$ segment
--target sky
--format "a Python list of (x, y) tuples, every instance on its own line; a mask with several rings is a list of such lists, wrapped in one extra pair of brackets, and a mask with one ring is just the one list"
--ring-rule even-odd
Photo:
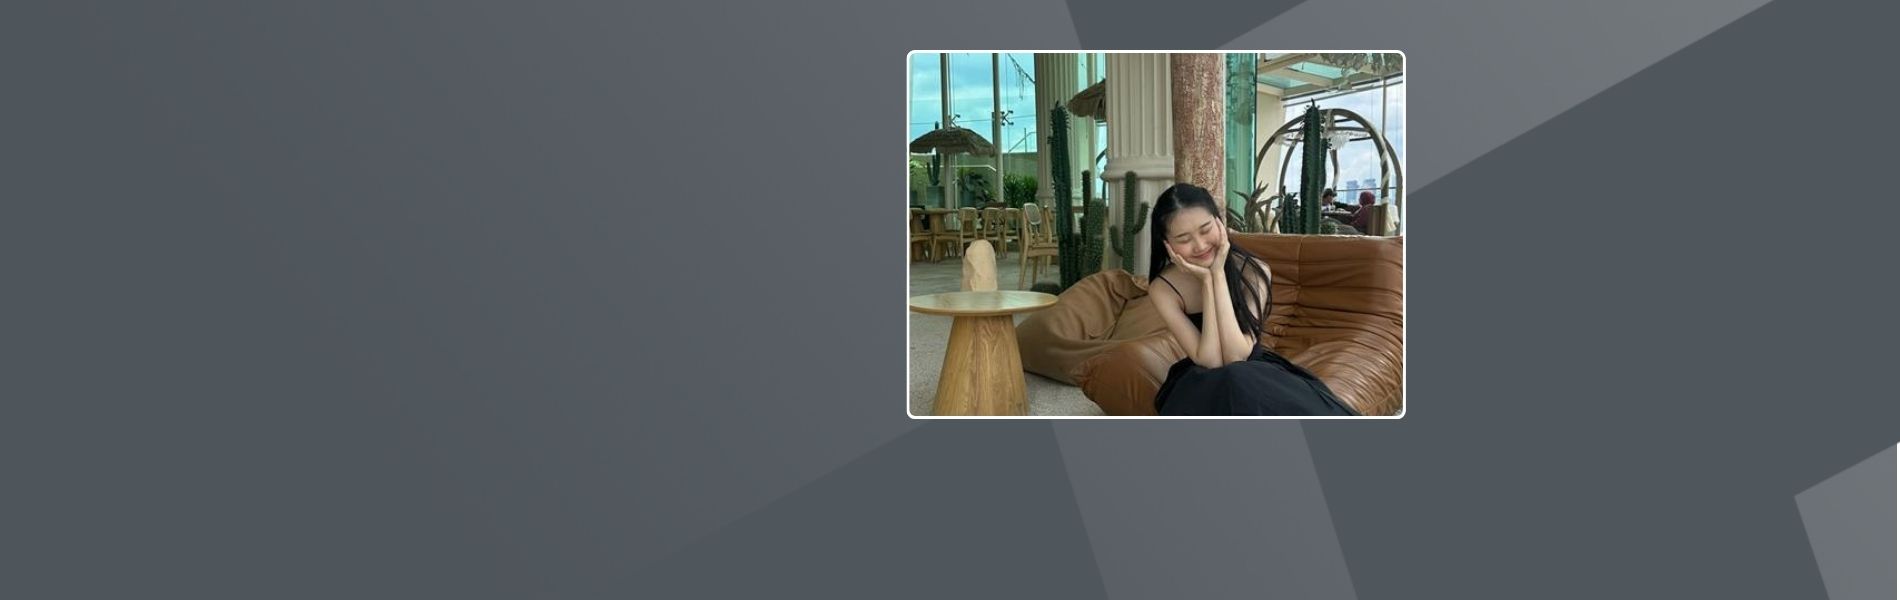
[[(1006, 118), (1000, 144), (1006, 152), (1033, 152), (1040, 121), (1035, 105), (1033, 53), (1007, 53), (1000, 56), (1002, 109), (1014, 112)], [(986, 139), (992, 138), (990, 114), (992, 110), (991, 55), (987, 53), (955, 53), (950, 55), (950, 86), (956, 123), (977, 132)], [(925, 134), (941, 122), (941, 81), (938, 53), (919, 53), (911, 55), (909, 85), (910, 110), (907, 141)], [(1350, 188), (1348, 181), (1379, 178), (1378, 157), (1370, 141), (1352, 143), (1340, 150), (1340, 188)], [(1392, 84), (1385, 92), (1386, 112), (1385, 134), (1402, 158), (1405, 154), (1404, 131), (1405, 83)], [(1376, 88), (1319, 101), (1321, 108), (1347, 108), (1371, 120), (1375, 128), (1381, 126), (1380, 93)], [(1287, 118), (1295, 118), (1303, 111), (1304, 99), (1288, 107)], [(1105, 147), (1105, 136), (1098, 131), (1098, 138)], [(1355, 199), (1341, 197), (1342, 201), (1351, 202)]]
[[(1006, 120), (1001, 143), (1005, 152), (1035, 152), (1035, 125), (1040, 119), (1036, 119), (1034, 83), (1028, 75), (1034, 72), (1033, 54), (1009, 53), (1000, 58), (1003, 111), (1014, 111)], [(951, 54), (951, 81), (952, 109), (957, 124), (975, 131), (987, 139), (992, 137), (990, 113), (993, 109), (991, 63), (990, 54), (961, 54)], [(914, 139), (933, 129), (941, 120), (941, 82), (938, 54), (918, 53), (911, 56), (910, 83), (911, 110), (908, 139)]]

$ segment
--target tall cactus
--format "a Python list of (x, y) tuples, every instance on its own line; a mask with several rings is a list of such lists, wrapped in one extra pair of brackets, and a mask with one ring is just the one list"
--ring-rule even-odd
[(1302, 222), (1299, 218), (1299, 193), (1288, 193), (1281, 198), (1279, 205), (1280, 214), (1278, 218), (1280, 233), (1289, 234), (1297, 233)]
[(1051, 134), (1049, 138), (1051, 185), (1053, 201), (1062, 207), (1056, 214), (1058, 222), (1052, 224), (1057, 237), (1061, 278), (1061, 287), (1065, 290), (1087, 276), (1099, 271), (1102, 260), (1104, 223), (1106, 204), (1093, 201), (1091, 172), (1082, 170), (1084, 202), (1082, 223), (1078, 232), (1074, 219), (1075, 205), (1071, 199), (1070, 158), (1068, 154), (1068, 112), (1059, 104), (1050, 112)]
[[(1084, 208), (1081, 226), (1082, 264), (1076, 281), (1100, 271), (1103, 261), (1105, 249), (1104, 233), (1106, 229), (1107, 207), (1105, 200), (1099, 201), (1093, 198), (1092, 190), (1084, 189)], [(1090, 176), (1084, 173), (1085, 182)]]
[[(1081, 252), (1083, 240), (1081, 232), (1076, 229), (1075, 208), (1072, 202), (1064, 201), (1062, 212), (1056, 213), (1061, 222), (1057, 224), (1057, 231), (1061, 233), (1059, 244), (1060, 273), (1062, 285), (1065, 290), (1081, 279), (1081, 272), (1083, 261)], [(1088, 171), (1083, 171), (1083, 194), (1088, 196), (1091, 183), (1088, 176)]]
[(1082, 170), (1084, 196), (1081, 221), (1078, 232), (1074, 205), (1066, 205), (1056, 229), (1061, 235), (1059, 253), (1061, 264), (1062, 288), (1066, 289), (1082, 279), (1100, 270), (1105, 248), (1103, 234), (1106, 217), (1106, 203), (1095, 201), (1092, 191), (1092, 174)]
[(1049, 160), (1051, 179), (1052, 201), (1061, 208), (1053, 212), (1059, 221), (1046, 225), (1054, 228), (1058, 244), (1058, 260), (1062, 286), (1065, 290), (1080, 278), (1076, 274), (1079, 267), (1079, 237), (1073, 230), (1070, 169), (1068, 146), (1068, 113), (1059, 103), (1050, 112)]
[(1320, 204), (1323, 188), (1326, 181), (1325, 168), (1329, 141), (1325, 138), (1319, 109), (1310, 103), (1303, 117), (1302, 132), (1302, 167), (1299, 218), (1299, 233), (1310, 234), (1320, 234), (1321, 208)]
[(1148, 219), (1149, 205), (1143, 202), (1137, 204), (1134, 199), (1137, 193), (1138, 179), (1135, 172), (1131, 171), (1124, 174), (1124, 187), (1122, 197), (1122, 222), (1110, 230), (1111, 243), (1120, 257), (1122, 269), (1131, 273), (1135, 272), (1134, 253), (1136, 236)]

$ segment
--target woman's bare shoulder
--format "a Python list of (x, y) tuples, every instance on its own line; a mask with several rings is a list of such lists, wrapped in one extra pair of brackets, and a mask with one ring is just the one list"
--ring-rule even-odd
[(1158, 274), (1149, 281), (1149, 287), (1151, 292), (1158, 288), (1166, 290), (1169, 285), (1174, 283), (1174, 279), (1170, 278), (1177, 272), (1173, 265), (1168, 265)]
[(1260, 269), (1260, 273), (1267, 275), (1270, 280), (1272, 272), (1268, 263), (1262, 259), (1255, 257), (1250, 260)]
[(1162, 271), (1159, 276), (1150, 282), (1149, 290), (1152, 295), (1158, 292), (1168, 292), (1161, 295), (1174, 296), (1169, 299), (1178, 304), (1185, 300), (1184, 294), (1191, 293), (1193, 286), (1184, 286), (1183, 282), (1189, 277), (1175, 265), (1167, 265)]

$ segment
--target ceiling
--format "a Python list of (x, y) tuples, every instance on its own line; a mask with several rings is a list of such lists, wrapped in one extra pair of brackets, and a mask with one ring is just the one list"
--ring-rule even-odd
[(1257, 78), (1260, 85), (1270, 87), (1272, 91), (1285, 99), (1320, 92), (1350, 89), (1362, 83), (1379, 80), (1382, 76), (1389, 79), (1403, 76), (1404, 56), (1396, 53), (1260, 53)]

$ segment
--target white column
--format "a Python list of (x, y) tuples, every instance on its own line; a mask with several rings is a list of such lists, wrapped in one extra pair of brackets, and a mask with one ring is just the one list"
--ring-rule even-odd
[(994, 201), (999, 202), (1005, 201), (1004, 192), (1004, 159), (1006, 152), (1005, 143), (1002, 137), (1002, 119), (1001, 98), (1003, 94), (1000, 84), (1000, 54), (991, 53), (993, 110), (991, 114), (992, 134), (990, 140), (997, 150), (994, 159), (993, 187)]
[[(1096, 157), (1102, 150), (1096, 140), (1097, 118), (1081, 119), (1087, 134), (1082, 139), (1089, 167), (1092, 171), (1096, 169)], [(1095, 53), (1084, 54), (1084, 61), (1086, 65), (1086, 71), (1079, 84), (1082, 88), (1086, 88), (1099, 80), (1099, 75), (1103, 66), (1099, 64)], [(1096, 180), (1100, 180), (1102, 173), (1096, 173)]]
[[(1138, 181), (1136, 201), (1150, 203), (1174, 182), (1175, 164), (1172, 149), (1172, 123), (1169, 60), (1166, 54), (1111, 53), (1107, 55), (1108, 162), (1104, 176), (1108, 184), (1107, 196), (1111, 226), (1122, 222), (1121, 210), (1122, 180), (1127, 172), (1134, 172)], [(1135, 274), (1146, 277), (1150, 249), (1148, 224), (1144, 224), (1134, 243)], [(1111, 246), (1104, 254), (1105, 268), (1120, 268), (1120, 258)]]
[[(939, 127), (951, 127), (952, 105), (952, 97), (949, 79), (950, 65), (950, 53), (941, 53), (940, 58), (940, 68), (942, 120)], [(953, 166), (955, 159), (954, 155), (944, 155), (941, 176), (943, 198), (940, 207), (949, 208), (958, 207), (954, 198), (956, 192), (956, 172)]]
[[(1256, 143), (1263, 144), (1267, 142), (1269, 136), (1285, 123), (1285, 111), (1282, 105), (1283, 100), (1276, 89), (1265, 86), (1258, 87), (1256, 112)], [(1286, 148), (1276, 140), (1275, 144), (1256, 170), (1256, 185), (1263, 184), (1271, 186), (1266, 195), (1280, 194), (1284, 191), (1279, 188), (1279, 173), (1281, 154)]]
[[(1070, 53), (1037, 53), (1034, 60), (1036, 101), (1038, 185), (1036, 197), (1038, 205), (1051, 207), (1054, 203), (1050, 171), (1048, 137), (1054, 129), (1049, 119), (1051, 109), (1058, 104), (1065, 105), (1079, 90), (1077, 72), (1077, 55)], [(1076, 155), (1074, 150), (1079, 135), (1094, 135), (1084, 119), (1071, 118), (1069, 124), (1072, 195), (1079, 197), (1081, 183), (1077, 174), (1087, 163), (1085, 158)]]

